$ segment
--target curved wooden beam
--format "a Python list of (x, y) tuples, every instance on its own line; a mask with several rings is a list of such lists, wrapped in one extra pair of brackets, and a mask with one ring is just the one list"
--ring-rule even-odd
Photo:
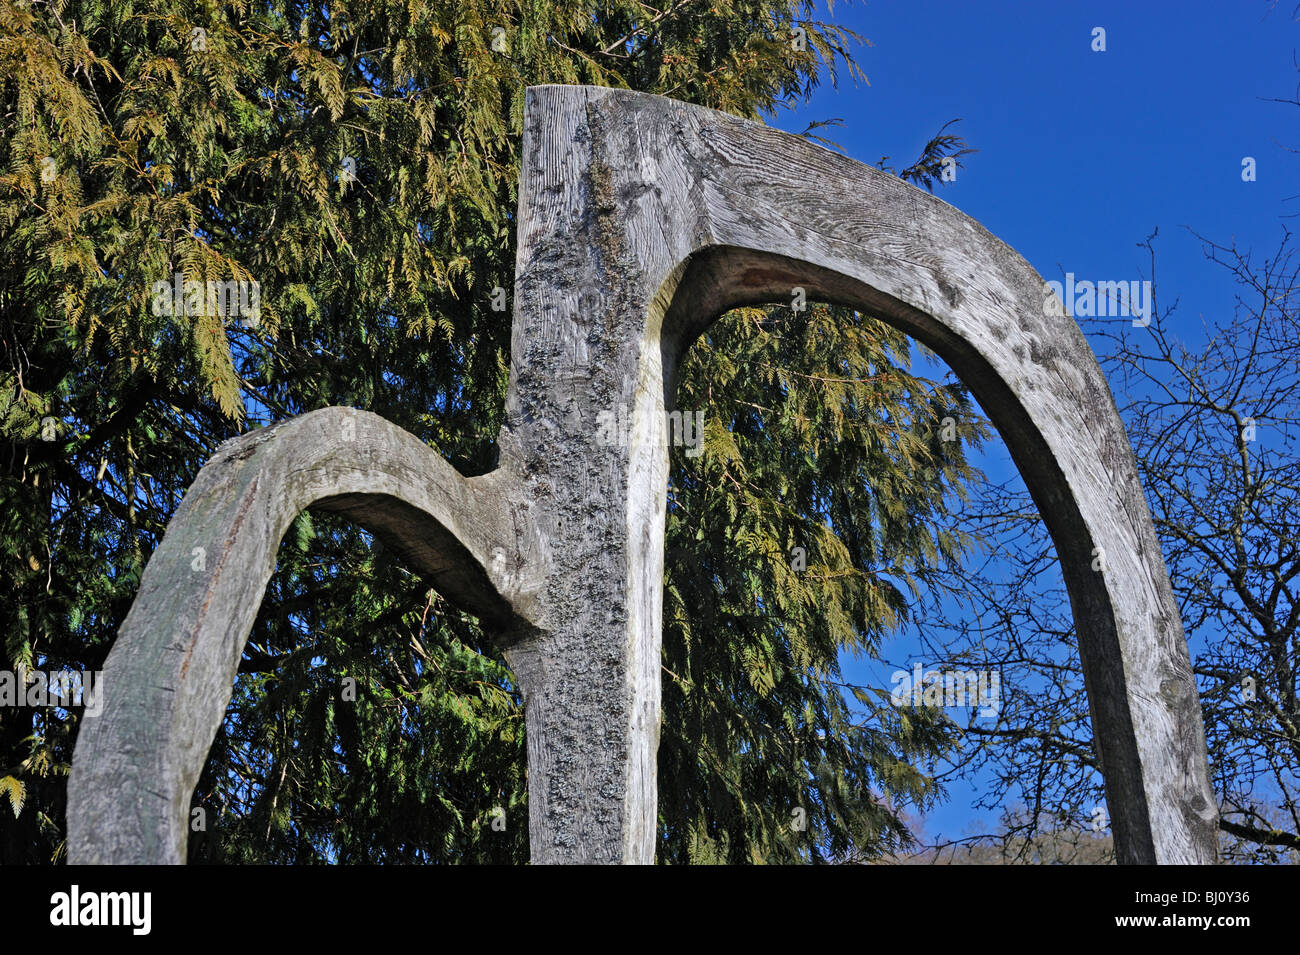
[(504, 493), (499, 476), (466, 480), (418, 439), (374, 414), (330, 407), (227, 441), (202, 469), (169, 524), (165, 538), (150, 559), (137, 596), (106, 663), (100, 685), (106, 697), (101, 715), (83, 720), (68, 787), (69, 859), (71, 863), (184, 863), (190, 802), (209, 749), (229, 703), (240, 658), (275, 564), (277, 548), (294, 517), (309, 505), (341, 512), (376, 534), (446, 595), (478, 615), (508, 642), (530, 631), (529, 617), (541, 579), (528, 509)]
[[(1103, 374), (1079, 328), (1026, 261), (967, 215), (899, 179), (784, 133), (709, 110), (642, 94), (594, 88), (551, 86), (530, 89), (523, 151), (511, 388), (502, 445), (521, 460), (531, 481), (556, 486), (560, 511), (590, 509), (627, 548), (599, 555), (572, 538), (555, 548), (554, 580), (588, 567), (586, 578), (553, 587), (552, 601), (571, 607), (562, 660), (617, 651), (626, 685), (616, 720), (629, 754), (611, 754), (631, 767), (608, 797), (593, 795), (576, 769), (548, 773), (549, 786), (588, 794), (576, 807), (534, 806), (534, 858), (592, 858), (555, 836), (587, 819), (623, 814), (621, 834), (636, 833), (620, 858), (646, 860), (653, 854), (664, 511), (667, 461), (663, 407), (683, 351), (720, 313), (739, 305), (791, 300), (791, 291), (868, 311), (930, 345), (970, 385), (1005, 440), (1053, 534), (1070, 594), (1120, 862), (1199, 863), (1215, 861), (1217, 808), (1210, 780), (1198, 699), (1181, 623), (1126, 435)], [(598, 414), (628, 407), (630, 439), (626, 448), (602, 448), (593, 431)], [(567, 721), (591, 719), (593, 700), (574, 701), (554, 709)], [(567, 490), (555, 477), (585, 468), (594, 481)], [(599, 608), (621, 604), (625, 612), (607, 621)], [(555, 375), (557, 353), (565, 356), (565, 375)], [(563, 725), (540, 730), (558, 740)], [(529, 720), (551, 718), (530, 708)]]
[[(926, 341), (969, 383), (1001, 432), (1050, 527), (1069, 587), (1120, 862), (1195, 863), (1216, 859), (1215, 809), (1198, 702), (1179, 617), (1122, 423), (1087, 342), (1025, 261), (961, 212), (895, 178), (768, 128), (657, 97), (588, 87), (537, 87), (528, 91), (521, 177), (511, 374), (498, 473), (466, 481), (416, 439), (370, 415), (329, 408), (225, 444), (184, 499), (148, 569), (100, 684), (108, 696), (103, 715), (83, 724), (69, 783), (69, 853), (72, 861), (182, 861), (189, 798), (217, 727), (280, 540), (294, 514), (313, 502), (342, 509), (376, 531), (501, 635), (527, 705), (531, 852), (536, 862), (651, 862), (654, 858), (667, 447), (664, 401), (685, 348), (720, 313), (736, 305), (788, 299), (793, 289), (868, 311)], [(601, 415), (628, 422), (623, 440), (610, 442)], [(205, 548), (206, 562), (195, 572), (195, 548)]]

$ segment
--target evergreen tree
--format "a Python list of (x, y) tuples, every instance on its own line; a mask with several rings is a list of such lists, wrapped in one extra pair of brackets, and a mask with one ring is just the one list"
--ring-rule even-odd
[[(372, 410), (422, 438), (467, 475), (491, 470), (506, 384), (523, 91), (531, 84), (578, 83), (637, 88), (759, 120), (853, 66), (849, 31), (810, 20), (811, 2), (521, 2), (212, 3), (189, 0), (0, 0), (0, 502), (2, 669), (99, 669), (132, 600), (143, 568), (186, 488), (221, 440), (272, 421), (337, 403)], [(923, 764), (948, 744), (941, 717), (882, 706), (881, 694), (841, 685), (839, 652), (871, 653), (962, 541), (946, 529), (946, 502), (971, 476), (959, 442), (938, 440), (938, 421), (951, 413), (969, 440), (983, 433), (963, 390), (909, 375), (907, 339), (865, 316), (820, 307), (737, 311), (715, 326), (689, 355), (677, 404), (706, 411), (707, 443), (700, 458), (674, 458), (668, 530), (659, 857), (665, 861), (817, 859), (896, 848), (906, 833), (894, 806), (933, 795)], [(447, 604), (364, 533), (331, 515), (303, 514), (286, 539), (197, 794), (191, 861), (522, 861), (528, 857), (523, 710), (508, 669), (474, 620)], [(0, 793), (13, 811), (0, 828), (0, 861), (48, 862), (63, 857), (65, 783), (80, 714), (72, 709), (0, 709)], [(205, 285), (245, 292), (239, 316), (214, 313)], [(949, 136), (904, 175), (917, 179), (961, 142)], [(179, 280), (184, 308), (165, 292)]]

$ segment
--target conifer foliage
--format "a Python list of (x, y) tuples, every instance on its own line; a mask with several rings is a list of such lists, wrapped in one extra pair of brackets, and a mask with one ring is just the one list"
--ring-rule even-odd
[[(0, 0), (0, 633), (0, 670), (99, 669), (131, 603), (143, 568), (189, 483), (222, 440), (278, 419), (335, 404), (366, 408), (415, 433), (468, 475), (491, 470), (506, 381), (523, 90), (531, 84), (581, 83), (640, 89), (758, 119), (839, 75), (858, 76), (847, 30), (812, 21), (812, 3), (705, 0), (349, 0), (329, 4), (109, 0)], [(866, 316), (815, 305), (734, 312), (691, 350), (676, 404), (706, 413), (702, 454), (673, 457), (667, 551), (659, 858), (664, 861), (806, 861), (890, 851), (905, 835), (896, 807), (932, 795), (924, 764), (948, 744), (948, 727), (937, 714), (890, 709), (881, 693), (843, 685), (840, 652), (872, 653), (940, 565), (967, 546), (947, 530), (945, 502), (971, 477), (961, 446), (984, 432), (963, 390), (909, 375), (907, 340)], [(194, 802), (191, 862), (519, 862), (528, 856), (523, 710), (508, 669), (479, 628), (359, 530), (331, 515), (304, 513), (287, 537)], [(0, 861), (46, 863), (64, 858), (64, 786), (81, 713), (76, 708), (0, 708)], [(959, 421), (959, 441), (940, 441), (939, 421)]]

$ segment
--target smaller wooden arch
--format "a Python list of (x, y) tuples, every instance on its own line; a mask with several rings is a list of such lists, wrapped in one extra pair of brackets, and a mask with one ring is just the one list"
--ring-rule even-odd
[(529, 542), (523, 512), (506, 502), (493, 478), (465, 479), (421, 441), (378, 416), (348, 408), (327, 408), (253, 432), (223, 444), (189, 489), (145, 571), (139, 591), (107, 661), (99, 686), (105, 695), (102, 714), (82, 721), (67, 796), (69, 861), (75, 864), (185, 862), (191, 798), (229, 701), (239, 662), (274, 568), (277, 548), (295, 516), (309, 506), (343, 513), (377, 535), (442, 592), (481, 617), (506, 642), (528, 631), (527, 614), (530, 581), (516, 572)]

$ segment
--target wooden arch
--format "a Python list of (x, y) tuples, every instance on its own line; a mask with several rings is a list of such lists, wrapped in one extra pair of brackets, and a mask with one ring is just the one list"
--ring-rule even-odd
[[(295, 512), (312, 503), (344, 511), (377, 532), (498, 633), (526, 699), (532, 856), (536, 862), (651, 862), (654, 856), (667, 451), (664, 405), (684, 350), (718, 315), (738, 305), (790, 300), (791, 291), (864, 310), (908, 332), (942, 355), (974, 392), (1004, 438), (1053, 534), (1072, 603), (1119, 861), (1202, 864), (1215, 861), (1217, 808), (1210, 782), (1199, 704), (1179, 615), (1124, 430), (1104, 377), (1081, 332), (1030, 265), (971, 218), (899, 179), (766, 127), (659, 97), (592, 87), (543, 86), (527, 91), (510, 377), (498, 470), (465, 480), (421, 442), (370, 414), (330, 408), (231, 441), (206, 465), (174, 517), (104, 669), (104, 715), (84, 721), (69, 784), (69, 855), (72, 862), (183, 862), (189, 800), (217, 727), (280, 540)], [(628, 442), (608, 442), (599, 418), (619, 406), (628, 408)], [(207, 546), (206, 570), (192, 571), (193, 548)]]

